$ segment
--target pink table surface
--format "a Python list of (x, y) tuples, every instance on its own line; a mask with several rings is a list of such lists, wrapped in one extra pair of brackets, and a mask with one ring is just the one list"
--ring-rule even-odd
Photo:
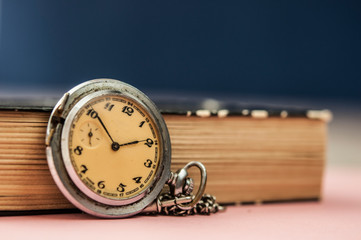
[(108, 237), (112, 239), (224, 239), (361, 239), (361, 169), (332, 168), (326, 171), (324, 189), (324, 199), (320, 202), (287, 203), (228, 207), (226, 212), (208, 216), (171, 217), (165, 216), (140, 216), (127, 219), (106, 220), (93, 218), (85, 214), (68, 214), (24, 216), (0, 217), (0, 239), (104, 239)]

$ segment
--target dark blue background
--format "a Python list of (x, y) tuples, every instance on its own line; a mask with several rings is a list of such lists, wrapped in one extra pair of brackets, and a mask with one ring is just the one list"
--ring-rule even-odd
[(0, 85), (1, 89), (14, 88), (32, 89), (57, 87), (65, 90), (75, 84), (92, 78), (105, 77), (120, 79), (132, 84), (141, 89), (148, 89), (211, 92), (250, 94), (287, 95), (312, 97), (361, 98), (361, 1), (269, 1), (265, 0), (237, 1), (97, 1), (2, 0), (1, 4), (0, 53)]

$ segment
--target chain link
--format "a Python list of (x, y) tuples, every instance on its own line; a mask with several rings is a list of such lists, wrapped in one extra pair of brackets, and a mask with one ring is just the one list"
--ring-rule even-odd
[[(217, 203), (216, 202), (216, 197), (212, 195), (208, 194), (204, 194), (197, 204), (195, 204), (191, 209), (187, 210), (183, 210), (179, 208), (177, 204), (169, 206), (161, 206), (160, 210), (159, 211), (160, 214), (169, 215), (179, 216), (192, 215), (198, 214), (203, 215), (209, 215), (213, 213), (216, 213), (220, 211), (224, 211), (224, 207), (223, 207)], [(159, 197), (159, 201), (163, 202), (164, 201), (169, 201), (174, 200), (176, 201), (174, 197), (169, 193), (165, 193), (167, 194), (163, 194)], [(186, 197), (186, 195), (182, 195), (178, 198), (182, 198)]]
[[(172, 172), (171, 176), (168, 182), (169, 190), (164, 193), (160, 194), (156, 202), (157, 207), (157, 211), (159, 214), (180, 216), (200, 214), (203, 215), (209, 215), (224, 210), (225, 208), (216, 203), (216, 197), (209, 194), (203, 194), (206, 185), (207, 175), (204, 165), (199, 162), (194, 161), (189, 163), (183, 168), (174, 173)], [(188, 177), (188, 173), (187, 170), (192, 167), (196, 167), (200, 170), (201, 176), (201, 182), (198, 190), (196, 194), (193, 194), (194, 186), (193, 179)]]

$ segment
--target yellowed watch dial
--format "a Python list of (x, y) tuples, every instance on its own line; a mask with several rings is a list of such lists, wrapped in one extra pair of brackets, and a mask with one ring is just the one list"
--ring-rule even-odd
[(72, 123), (69, 134), (69, 150), (71, 162), (74, 169), (80, 179), (90, 190), (99, 195), (111, 199), (127, 199), (138, 195), (144, 191), (152, 181), (157, 170), (160, 160), (159, 152), (160, 154), (159, 134), (155, 125), (148, 113), (135, 101), (122, 96), (112, 95), (106, 95), (95, 98), (80, 108)]

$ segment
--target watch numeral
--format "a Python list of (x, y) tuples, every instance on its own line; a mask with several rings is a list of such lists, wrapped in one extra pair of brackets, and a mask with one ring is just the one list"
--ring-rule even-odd
[(120, 183), (118, 187), (117, 186), (117, 191), (120, 192), (124, 192), (125, 190), (126, 185), (125, 185), (121, 183)]
[(99, 181), (98, 184), (97, 184), (100, 189), (104, 189), (105, 187), (104, 181)]
[(109, 111), (111, 111), (114, 106), (114, 104), (106, 103), (105, 107), (103, 108), (106, 109)]
[(79, 166), (82, 168), (81, 173), (85, 174), (88, 170), (86, 166), (84, 165)]
[(122, 112), (128, 114), (126, 115), (131, 116), (133, 114), (134, 110), (133, 108), (126, 106), (124, 106), (122, 110)]
[(74, 153), (78, 155), (81, 155), (83, 150), (84, 149), (80, 146), (78, 146), (74, 149)]
[(152, 161), (149, 159), (147, 159), (145, 163), (144, 161), (144, 166), (148, 168), (150, 168), (152, 164)]
[(143, 177), (136, 177), (132, 179), (136, 182), (134, 183), (140, 183), (142, 178)]
[(139, 126), (140, 128), (144, 125), (145, 121), (142, 121)]
[(89, 109), (86, 115), (90, 116), (91, 118), (96, 119), (98, 116), (97, 112), (95, 110), (91, 109)]
[(144, 144), (148, 146), (148, 147), (152, 147), (153, 143), (154, 143), (152, 139), (148, 138)]

